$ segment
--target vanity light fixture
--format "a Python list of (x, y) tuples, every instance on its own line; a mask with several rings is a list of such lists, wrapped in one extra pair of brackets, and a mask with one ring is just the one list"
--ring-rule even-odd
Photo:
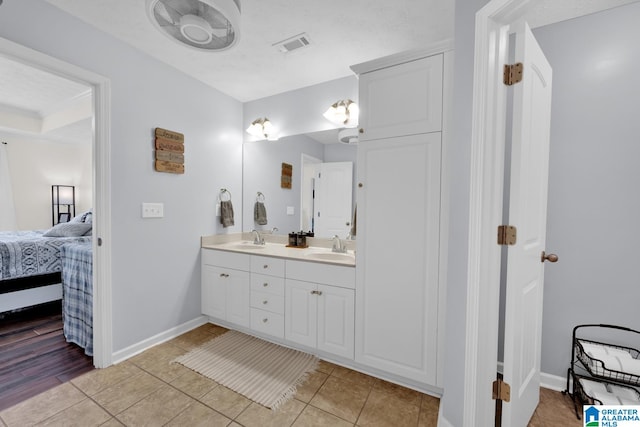
[(330, 106), (323, 115), (327, 119), (333, 123), (340, 126), (346, 125), (353, 126), (357, 126), (359, 111), (358, 105), (353, 101), (349, 99), (338, 101)]
[(275, 134), (275, 130), (272, 124), (267, 117), (254, 120), (251, 124), (246, 130), (246, 132), (253, 136), (257, 138), (273, 141), (278, 139)]

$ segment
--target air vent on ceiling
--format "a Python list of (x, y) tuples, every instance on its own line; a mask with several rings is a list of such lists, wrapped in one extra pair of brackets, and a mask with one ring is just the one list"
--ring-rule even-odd
[(276, 47), (281, 53), (286, 53), (302, 48), (310, 46), (310, 39), (306, 33), (302, 33), (300, 34), (273, 44), (272, 46)]

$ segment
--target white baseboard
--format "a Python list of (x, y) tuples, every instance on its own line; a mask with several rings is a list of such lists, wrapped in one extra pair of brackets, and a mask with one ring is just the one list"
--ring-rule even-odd
[(209, 322), (208, 316), (199, 316), (199, 317), (151, 337), (135, 344), (113, 353), (112, 358), (113, 364), (117, 364), (142, 352), (152, 347), (167, 341)]
[(453, 427), (453, 426), (444, 416), (442, 411), (443, 405), (439, 405), (439, 410), (438, 415), (437, 426), (440, 427)]
[(545, 373), (541, 373), (540, 379), (541, 383), (541, 387), (542, 387), (557, 391), (563, 391), (567, 389), (566, 377), (562, 377), (555, 375)]

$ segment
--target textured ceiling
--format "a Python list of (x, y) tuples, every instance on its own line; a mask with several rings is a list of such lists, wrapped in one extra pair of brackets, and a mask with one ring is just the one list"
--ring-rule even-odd
[[(144, 0), (45, 0), (50, 3), (103, 31), (243, 102), (249, 101), (350, 75), (350, 65), (366, 61), (453, 37), (454, 0), (241, 0), (242, 31), (239, 44), (230, 50), (216, 53), (201, 53), (175, 43), (156, 30), (147, 18)], [(3, 128), (2, 118), (21, 113), (26, 117), (44, 117), (81, 95), (86, 88), (64, 79), (0, 59), (0, 75), (5, 84), (0, 86), (0, 132)], [(527, 18), (533, 28), (634, 2), (639, 0), (536, 0), (530, 2)], [(310, 47), (282, 55), (272, 44), (304, 32), (312, 42)], [(74, 139), (87, 138), (79, 123), (76, 127), (66, 127)], [(58, 128), (54, 134), (64, 140), (65, 128)]]
[[(241, 33), (239, 43), (230, 50), (219, 52), (198, 52), (175, 43), (157, 30), (147, 18), (145, 0), (107, 0), (97, 1), (75, 0), (47, 0), (48, 2), (106, 32), (243, 102), (351, 75), (350, 65), (371, 60), (394, 53), (423, 46), (427, 43), (453, 37), (453, 0), (241, 0)], [(310, 47), (284, 54), (271, 45), (301, 33), (306, 33), (311, 42)]]

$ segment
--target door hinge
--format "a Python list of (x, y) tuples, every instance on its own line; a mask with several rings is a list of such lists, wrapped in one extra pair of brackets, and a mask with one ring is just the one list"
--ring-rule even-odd
[(514, 84), (518, 83), (522, 81), (523, 73), (523, 63), (518, 63), (514, 64), (504, 64), (503, 80), (504, 84), (510, 86)]
[(497, 241), (498, 245), (515, 245), (517, 238), (517, 230), (515, 226), (505, 225), (499, 225), (498, 228), (498, 232)]
[(493, 400), (500, 400), (506, 402), (510, 402), (510, 385), (501, 379), (497, 379), (492, 383), (493, 388), (493, 392), (492, 396)]

